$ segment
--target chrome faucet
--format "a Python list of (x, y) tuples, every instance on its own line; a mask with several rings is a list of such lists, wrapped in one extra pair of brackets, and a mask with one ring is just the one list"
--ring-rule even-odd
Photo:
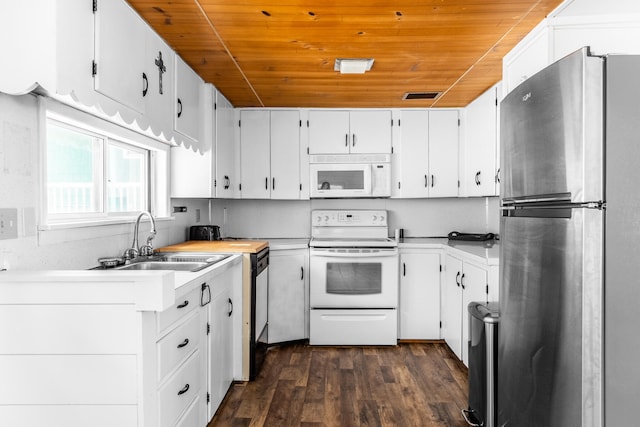
[[(155, 220), (149, 211), (143, 211), (137, 217), (134, 229), (134, 235), (132, 245), (131, 247), (125, 250), (124, 257), (126, 259), (132, 259), (138, 256), (149, 256), (153, 255), (153, 250), (152, 241), (156, 234), (156, 229)], [(145, 215), (149, 217), (151, 227), (145, 245), (138, 247), (138, 231), (141, 218)]]

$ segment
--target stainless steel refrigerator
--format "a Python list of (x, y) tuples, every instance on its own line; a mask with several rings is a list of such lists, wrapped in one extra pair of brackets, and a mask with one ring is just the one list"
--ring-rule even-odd
[(637, 324), (640, 315), (640, 57), (625, 55), (592, 56), (586, 47), (551, 65), (516, 87), (501, 103), (501, 165), (503, 177), (501, 212), (500, 326), (498, 340), (498, 426), (521, 427), (625, 426), (638, 425), (638, 407), (640, 403), (640, 335)]

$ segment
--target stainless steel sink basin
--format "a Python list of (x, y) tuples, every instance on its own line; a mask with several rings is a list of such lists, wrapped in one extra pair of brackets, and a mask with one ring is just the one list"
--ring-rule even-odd
[(195, 272), (215, 264), (231, 256), (231, 254), (225, 254), (189, 253), (177, 252), (175, 253), (162, 253), (149, 257), (141, 257), (133, 259), (127, 264), (114, 268), (120, 270), (166, 270)]

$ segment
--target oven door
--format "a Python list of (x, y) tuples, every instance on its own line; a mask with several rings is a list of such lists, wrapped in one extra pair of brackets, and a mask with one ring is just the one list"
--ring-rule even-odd
[(310, 248), (310, 305), (312, 309), (319, 308), (396, 308), (398, 304), (398, 248)]
[(333, 163), (335, 164), (311, 164), (310, 167), (311, 178), (310, 195), (313, 198), (358, 197), (370, 197), (372, 194), (371, 164), (367, 163), (349, 164)]

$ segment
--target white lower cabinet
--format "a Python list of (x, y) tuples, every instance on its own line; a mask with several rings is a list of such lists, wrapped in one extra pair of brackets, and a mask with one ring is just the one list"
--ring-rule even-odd
[(269, 328), (268, 343), (277, 343), (304, 339), (308, 337), (308, 279), (308, 249), (290, 249), (288, 250), (271, 250), (269, 264), (268, 322)]
[(440, 282), (441, 268), (440, 263), (441, 255), (439, 250), (415, 250), (405, 249), (400, 251), (400, 287), (399, 292), (400, 296), (399, 315), (399, 339), (408, 340), (425, 340), (440, 339)]
[[(240, 310), (233, 310), (232, 296), (242, 292), (242, 266), (240, 256), (177, 288), (174, 304), (166, 309), (168, 301), (159, 302), (174, 285), (172, 280), (149, 284), (147, 278), (132, 282), (132, 276), (105, 275), (82, 282), (73, 274), (63, 280), (43, 280), (41, 274), (34, 279), (3, 282), (1, 286), (4, 300), (0, 307), (0, 325), (6, 325), (0, 343), (0, 424), (15, 427), (28, 427), (37, 425), (119, 427), (204, 427), (213, 415), (233, 380), (234, 340), (236, 314), (241, 314), (241, 300), (234, 305)], [(147, 299), (146, 291), (159, 293)], [(13, 293), (19, 286), (30, 290)], [(212, 396), (207, 409), (207, 394)]]
[(234, 290), (240, 287), (242, 282), (241, 270), (239, 269), (229, 270), (212, 280), (211, 287), (211, 302), (208, 306), (207, 314), (208, 318), (208, 361), (207, 365), (208, 373), (208, 398), (207, 421), (212, 418), (227, 392), (234, 378), (233, 367), (234, 349), (233, 345), (234, 329), (234, 316), (239, 313), (235, 310), (241, 307), (240, 301), (235, 301)]
[(468, 304), (474, 301), (487, 302), (490, 294), (489, 277), (489, 271), (487, 267), (479, 266), (447, 253), (445, 264), (445, 273), (442, 288), (442, 332), (443, 338), (459, 359), (468, 367), (468, 350), (467, 346), (469, 325)]

